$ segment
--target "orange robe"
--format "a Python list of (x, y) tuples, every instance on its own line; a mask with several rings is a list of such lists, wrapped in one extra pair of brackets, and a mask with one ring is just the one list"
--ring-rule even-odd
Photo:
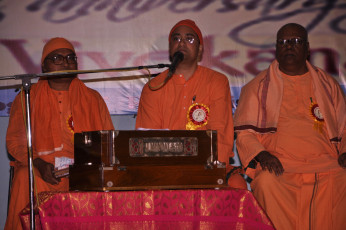
[[(187, 115), (190, 106), (194, 103), (204, 104), (210, 109), (208, 121), (207, 125), (202, 127), (197, 128), (197, 130), (206, 130), (208, 129), (217, 130), (218, 140), (218, 157), (219, 161), (224, 162), (229, 166), (229, 158), (233, 156), (233, 137), (234, 137), (231, 96), (229, 84), (227, 77), (220, 73), (199, 65), (195, 72), (187, 82), (183, 75), (175, 75), (161, 88), (155, 91), (150, 90), (147, 83), (143, 88), (140, 100), (136, 122), (136, 128), (160, 129), (181, 130), (185, 130), (188, 122)], [(160, 84), (166, 76), (168, 71), (165, 71), (151, 81), (151, 86), (156, 86)]]
[[(346, 152), (345, 119), (345, 100), (343, 92), (336, 81), (308, 63), (309, 72), (299, 76), (288, 76), (278, 71), (278, 64), (275, 60), (268, 70), (263, 72), (252, 81), (243, 87), (235, 117), (235, 129), (238, 133), (237, 146), (240, 158), (245, 166), (260, 152), (264, 150), (268, 151), (279, 159), (285, 171), (282, 176), (277, 176), (261, 169), (259, 163), (252, 175), (254, 179), (251, 185), (255, 196), (265, 210), (277, 229), (309, 229), (309, 224), (312, 229), (343, 229), (346, 225), (345, 213), (346, 201), (346, 171), (339, 166), (337, 160), (338, 154)], [(315, 121), (310, 111), (312, 102), (318, 104), (326, 121), (321, 125)], [(262, 100), (261, 84), (269, 79), (267, 87), (263, 87), (268, 90), (267, 100)], [(277, 95), (272, 94), (271, 88), (276, 91)], [(324, 100), (331, 100), (328, 106)], [(335, 116), (339, 120), (332, 120)], [(278, 99), (280, 104), (275, 104)], [(260, 110), (265, 107), (266, 111)], [(320, 88), (320, 84), (325, 88)]]
[[(38, 157), (54, 165), (55, 161), (55, 157), (65, 157), (74, 158), (73, 133), (76, 132), (102, 130), (110, 130), (114, 129), (111, 118), (106, 105), (99, 93), (85, 86), (80, 80), (76, 78), (72, 82), (68, 91), (57, 91), (50, 88), (46, 80), (41, 80), (32, 86), (30, 93), (33, 155), (34, 160)], [(9, 124), (6, 139), (8, 152), (16, 159), (14, 175), (11, 192), (11, 197), (8, 216), (6, 222), (5, 229), (21, 229), (20, 220), (18, 214), (29, 202), (28, 164), (27, 143), (22, 106), (26, 103), (20, 93), (12, 104)], [(69, 187), (68, 178), (62, 178), (60, 183), (56, 185), (52, 185), (46, 182), (42, 179), (38, 170), (34, 169), (35, 185), (35, 194), (44, 191), (68, 191)]]

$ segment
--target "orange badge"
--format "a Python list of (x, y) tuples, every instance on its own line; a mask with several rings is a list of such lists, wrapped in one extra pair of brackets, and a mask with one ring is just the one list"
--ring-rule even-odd
[(70, 114), (66, 121), (68, 129), (70, 130), (73, 135), (74, 133), (74, 126), (72, 114), (71, 116)]
[(312, 100), (312, 98), (310, 98), (311, 102), (310, 109), (310, 113), (312, 117), (314, 120), (314, 129), (315, 129), (321, 133), (322, 133), (322, 131), (324, 123), (324, 118), (317, 103), (314, 103)]
[(67, 126), (71, 133), (72, 133), (72, 137), (71, 142), (74, 143), (74, 124), (72, 115), (73, 114), (69, 115), (66, 121)]
[(194, 103), (189, 108), (187, 114), (188, 123), (186, 125), (186, 130), (195, 130), (198, 128), (206, 125), (208, 121), (209, 117), (209, 109), (206, 105), (202, 104)]

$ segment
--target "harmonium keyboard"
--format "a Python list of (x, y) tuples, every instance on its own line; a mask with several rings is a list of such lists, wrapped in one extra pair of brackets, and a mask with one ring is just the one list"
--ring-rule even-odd
[(74, 138), (74, 164), (69, 167), (69, 185), (70, 191), (100, 191), (123, 190), (160, 189), (216, 188), (226, 187), (226, 170), (225, 163), (218, 161), (217, 154), (217, 132), (210, 130), (196, 130), (192, 131), (182, 130), (169, 131), (165, 130), (127, 131), (100, 131), (75, 133)]

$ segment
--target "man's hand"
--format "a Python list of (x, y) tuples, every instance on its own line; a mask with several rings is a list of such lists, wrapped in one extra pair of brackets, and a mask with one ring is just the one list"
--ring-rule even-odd
[(276, 177), (277, 176), (281, 175), (284, 171), (283, 167), (279, 159), (275, 156), (266, 151), (261, 151), (255, 158), (255, 160), (258, 161), (263, 169), (263, 170), (267, 170), (271, 173), (275, 173)]
[(34, 166), (38, 169), (40, 173), (42, 178), (44, 181), (53, 185), (58, 184), (60, 181), (60, 179), (55, 178), (54, 174), (53, 173), (54, 169), (54, 165), (50, 164), (39, 158), (35, 158), (33, 162)]
[(346, 152), (341, 154), (340, 154), (338, 158), (338, 162), (339, 164), (342, 168), (346, 168)]

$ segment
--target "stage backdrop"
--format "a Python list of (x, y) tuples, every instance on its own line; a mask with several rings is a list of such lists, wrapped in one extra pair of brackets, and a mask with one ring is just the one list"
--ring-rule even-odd
[[(204, 57), (200, 64), (224, 73), (229, 79), (235, 107), (242, 86), (267, 67), (274, 58), (276, 33), (281, 26), (290, 22), (295, 22), (307, 27), (311, 51), (311, 62), (332, 74), (345, 91), (346, 47), (346, 0), (310, 0), (302, 1), (280, 0), (167, 0), (2, 0), (0, 4), (0, 76), (29, 73), (41, 73), (40, 63), (42, 48), (48, 39), (59, 36), (64, 37), (73, 42), (78, 56), (79, 70), (92, 69), (133, 67), (168, 63), (168, 34), (173, 25), (180, 20), (189, 18), (195, 21), (202, 31), (205, 41)], [(143, 85), (149, 80), (139, 75), (146, 75), (147, 71), (134, 71), (130, 72), (89, 74), (78, 76), (90, 87), (99, 91), (104, 98), (112, 114), (136, 114), (140, 95)], [(0, 85), (0, 116), (8, 116), (11, 104), (21, 84), (20, 80), (1, 80)], [(159, 73), (165, 69), (149, 69), (152, 74)]]

